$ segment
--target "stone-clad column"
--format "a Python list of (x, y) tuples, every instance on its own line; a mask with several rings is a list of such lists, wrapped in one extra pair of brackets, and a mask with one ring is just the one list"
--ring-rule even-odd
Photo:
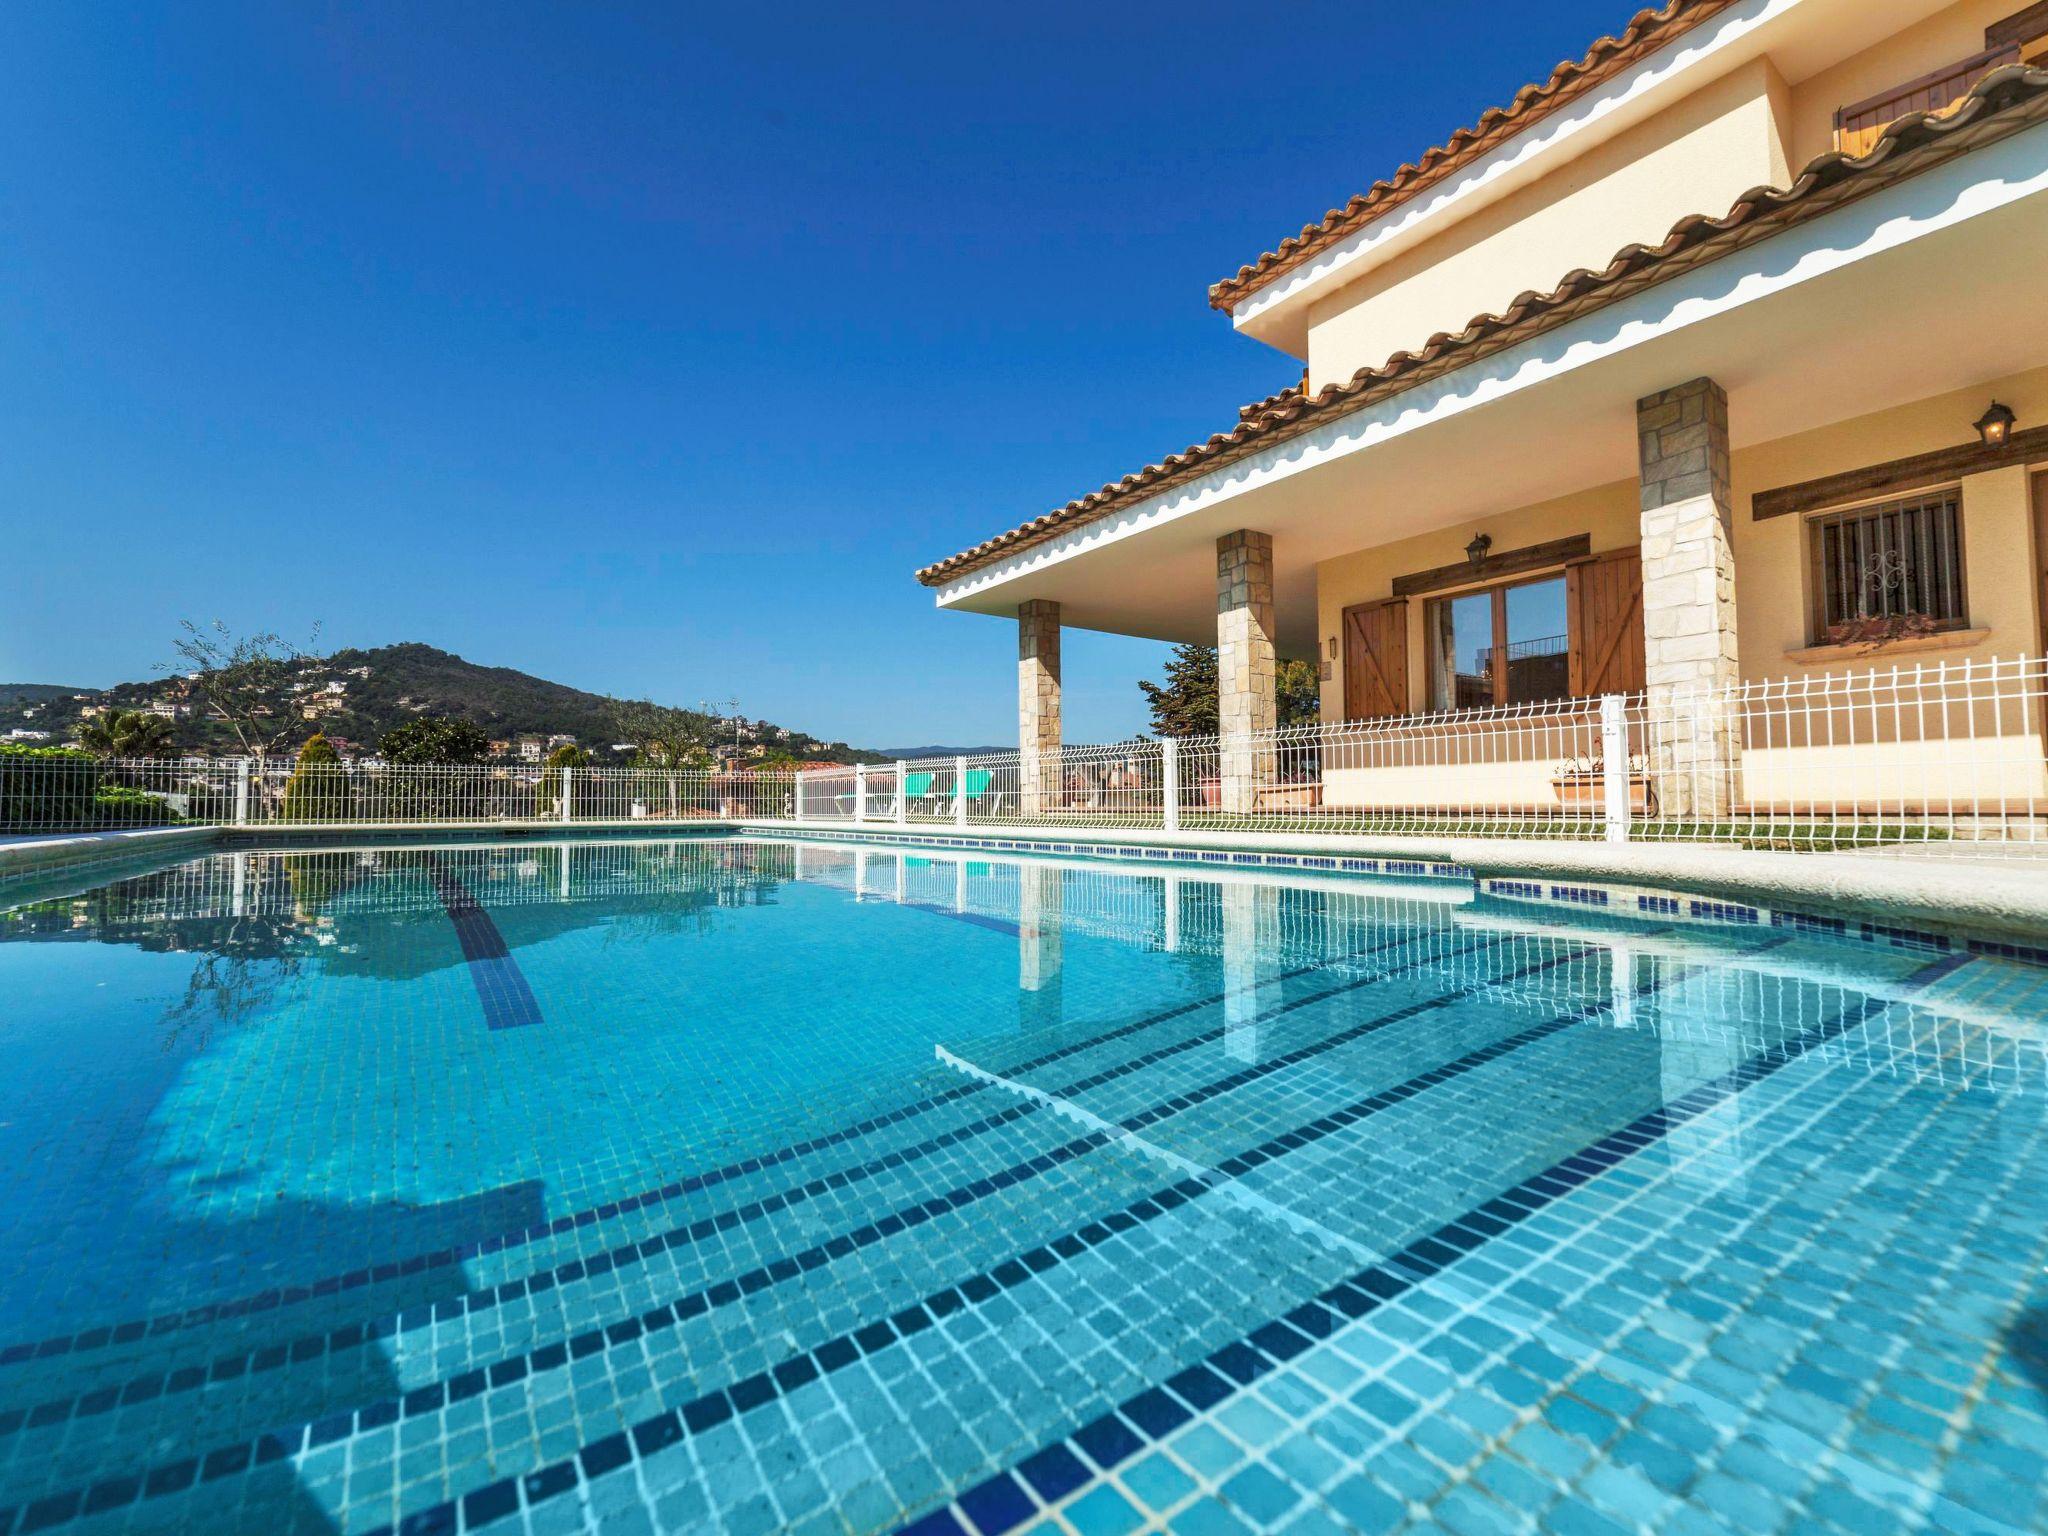
[(1259, 786), (1271, 781), (1271, 739), (1260, 745), (1253, 738), (1274, 729), (1277, 721), (1272, 542), (1269, 534), (1241, 529), (1218, 539), (1218, 653), (1221, 804), (1224, 811), (1245, 814), (1256, 810)]
[(1058, 756), (1061, 746), (1061, 608), (1056, 601), (1034, 600), (1019, 604), (1019, 691), (1020, 811), (1026, 818), (1035, 818), (1056, 804), (1058, 782)]
[(1651, 771), (1662, 814), (1719, 818), (1734, 806), (1739, 744), (1728, 692), (1739, 679), (1726, 394), (1712, 379), (1699, 378), (1639, 400), (1640, 514), (1647, 685), (1653, 726)]

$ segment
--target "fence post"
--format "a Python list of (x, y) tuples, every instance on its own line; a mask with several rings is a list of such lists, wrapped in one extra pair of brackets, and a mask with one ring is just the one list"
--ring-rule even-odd
[(804, 820), (804, 773), (800, 770), (796, 770), (793, 775), (793, 807), (794, 819), (800, 823)]
[(1163, 828), (1167, 833), (1177, 833), (1180, 829), (1179, 758), (1177, 739), (1168, 738), (1163, 742), (1162, 755)]
[(233, 823), (239, 826), (248, 824), (250, 811), (250, 777), (252, 769), (252, 759), (245, 757), (237, 760)]
[(896, 780), (894, 818), (897, 825), (901, 826), (907, 824), (907, 764), (899, 760), (896, 766)]
[(1600, 712), (1602, 739), (1602, 780), (1604, 792), (1605, 840), (1612, 844), (1627, 843), (1630, 835), (1630, 789), (1631, 779), (1626, 720), (1626, 699), (1623, 695), (1610, 694), (1602, 696)]
[(963, 756), (955, 758), (955, 777), (954, 818), (956, 827), (964, 829), (968, 824), (968, 806), (966, 782), (967, 768), (967, 759)]
[(866, 816), (867, 780), (866, 764), (856, 763), (855, 768), (855, 783), (853, 813), (853, 819), (856, 824), (864, 823)]
[(573, 767), (565, 764), (561, 769), (561, 796), (560, 819), (565, 822), (572, 820)]

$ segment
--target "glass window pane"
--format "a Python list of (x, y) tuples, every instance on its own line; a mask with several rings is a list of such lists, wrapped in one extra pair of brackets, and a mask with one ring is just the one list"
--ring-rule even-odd
[(1491, 669), (1493, 593), (1484, 592), (1436, 601), (1432, 606), (1432, 706), (1440, 710), (1482, 707), (1493, 704)]
[(1506, 591), (1508, 658), (1507, 702), (1523, 703), (1567, 697), (1569, 693), (1568, 625), (1566, 615), (1566, 582), (1561, 578), (1515, 586)]

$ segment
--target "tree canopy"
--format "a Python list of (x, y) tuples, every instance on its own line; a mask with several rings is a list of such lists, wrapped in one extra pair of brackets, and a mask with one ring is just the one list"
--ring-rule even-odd
[[(1176, 645), (1166, 664), (1163, 682), (1140, 681), (1139, 686), (1147, 701), (1155, 733), (1162, 738), (1211, 737), (1219, 732), (1219, 671), (1216, 647), (1185, 643)], [(1319, 718), (1320, 686), (1314, 666), (1302, 661), (1282, 660), (1276, 668), (1277, 722), (1282, 727), (1312, 724)]]
[(85, 722), (79, 733), (80, 743), (95, 756), (106, 758), (144, 758), (171, 755), (176, 731), (169, 719), (141, 711), (111, 711)]
[(379, 753), (389, 763), (409, 766), (432, 765), (469, 765), (483, 763), (489, 755), (490, 739), (482, 728), (466, 720), (436, 717), (425, 717), (400, 725), (385, 733), (379, 743)]
[[(220, 619), (204, 629), (189, 619), (181, 621), (182, 637), (173, 643), (180, 662), (165, 671), (181, 671), (188, 677), (211, 718), (228, 728), (244, 754), (260, 757), (272, 755), (296, 726), (288, 713), (280, 714), (276, 701), (285, 694), (301, 666), (320, 659), (311, 649), (303, 650), (270, 631), (238, 636)], [(314, 625), (311, 644), (318, 644), (319, 625)]]
[(635, 765), (671, 771), (707, 767), (713, 762), (708, 746), (709, 720), (704, 715), (660, 705), (644, 700), (613, 700), (611, 707), (614, 729), (620, 740), (631, 742), (635, 748)]

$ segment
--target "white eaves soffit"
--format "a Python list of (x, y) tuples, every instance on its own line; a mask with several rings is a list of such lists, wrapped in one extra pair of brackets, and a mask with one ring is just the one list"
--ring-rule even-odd
[[(962, 576), (936, 590), (938, 605), (997, 610), (1002, 589), (1088, 555), (1219, 510), (1227, 503), (1359, 455), (1375, 447), (1506, 401), (1810, 285), (2048, 194), (2048, 122), (2027, 129), (1577, 318), (1546, 332), (1214, 468)], [(1962, 268), (1953, 273), (1955, 285), (1971, 285), (1972, 273)], [(1863, 413), (1850, 401), (1831, 420)], [(1668, 385), (1694, 375), (1680, 371), (1662, 382)]]

